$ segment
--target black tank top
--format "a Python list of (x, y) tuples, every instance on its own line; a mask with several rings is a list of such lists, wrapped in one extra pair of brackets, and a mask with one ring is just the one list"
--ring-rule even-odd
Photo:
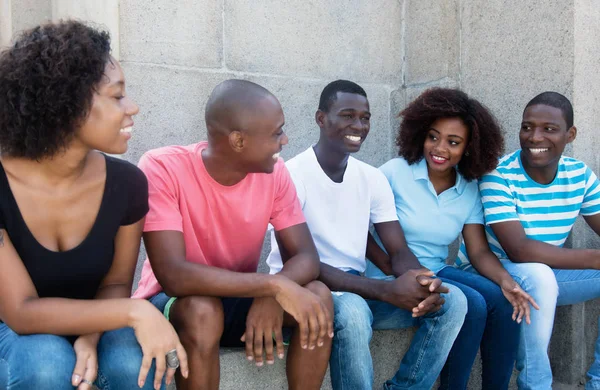
[(37, 290), (39, 297), (58, 297), (78, 299), (92, 299), (96, 294), (98, 287), (112, 265), (114, 252), (114, 240), (120, 226), (135, 223), (145, 216), (148, 211), (148, 187), (145, 175), (135, 165), (117, 158), (106, 156), (106, 182), (100, 207), (95, 221), (87, 237), (75, 248), (62, 252), (49, 251), (37, 241), (25, 223), (9, 185), (5, 171), (0, 163), (0, 228), (5, 229), (28, 272)]

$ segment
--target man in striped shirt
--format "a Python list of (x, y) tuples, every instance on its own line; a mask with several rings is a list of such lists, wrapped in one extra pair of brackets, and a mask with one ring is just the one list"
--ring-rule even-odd
[[(582, 215), (589, 226), (600, 236), (600, 188), (598, 178), (584, 162), (562, 155), (565, 146), (576, 138), (577, 130), (573, 125), (573, 110), (568, 98), (555, 92), (544, 92), (530, 101), (525, 108), (519, 136), (521, 149), (504, 157), (494, 171), (482, 178), (479, 184), (484, 209), (487, 236), (491, 249), (501, 260), (508, 271), (537, 302), (541, 308), (531, 313), (531, 326), (523, 323), (517, 361), (519, 389), (551, 389), (552, 375), (547, 352), (552, 330), (556, 305), (568, 305), (600, 297), (600, 249), (570, 249), (563, 246), (578, 215)], [(600, 339), (596, 341), (595, 360), (588, 373), (589, 379), (585, 389), (600, 389)], [(462, 244), (456, 264), (461, 268), (472, 270)]]

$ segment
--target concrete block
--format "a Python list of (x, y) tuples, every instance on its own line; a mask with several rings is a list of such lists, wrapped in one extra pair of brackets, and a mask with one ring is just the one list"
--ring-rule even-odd
[(185, 145), (206, 139), (206, 127), (204, 121), (204, 108), (209, 95), (214, 87), (222, 81), (234, 77), (229, 74), (177, 69), (162, 66), (123, 62), (122, 65), (125, 73), (127, 86), (127, 93), (140, 106), (140, 112), (134, 119), (135, 123), (128, 151), (124, 156), (128, 160), (137, 163), (142, 154), (150, 149), (173, 144)]
[(31, 28), (43, 23), (49, 22), (52, 17), (52, 11), (51, 0), (0, 0), (0, 47), (8, 45), (17, 33), (23, 30)]
[(222, 56), (222, 20), (223, 0), (200, 1), (188, 0), (175, 1), (163, 0), (153, 1), (121, 0), (120, 8), (121, 22), (121, 43), (122, 59), (126, 61), (146, 62), (160, 64), (171, 64), (194, 67), (207, 68), (220, 68)]
[(585, 352), (587, 347), (585, 344), (585, 333), (580, 330), (584, 328), (584, 304), (578, 304), (557, 308), (556, 313), (553, 334), (550, 345), (549, 352), (553, 374), (555, 380), (563, 383), (576, 383), (583, 379), (582, 376), (585, 372)]
[[(243, 349), (221, 349), (221, 379), (220, 390), (230, 390), (243, 388), (248, 389), (279, 390), (287, 389), (287, 382), (285, 374), (285, 362), (277, 359), (275, 365), (258, 368), (252, 363), (247, 362)], [(408, 348), (414, 334), (414, 329), (375, 331), (371, 344), (371, 352), (374, 364), (374, 382), (373, 389), (380, 389), (385, 381), (394, 375), (404, 354)], [(328, 370), (323, 384), (322, 389), (332, 389)], [(224, 366), (230, 368), (224, 370)]]
[(570, 98), (573, 94), (573, 25), (574, 3), (569, 1), (551, 0), (540, 2), (525, 2), (517, 0), (472, 0), (462, 1), (461, 84), (464, 89), (492, 109), (503, 125), (506, 136), (507, 151), (513, 151), (519, 147), (517, 134), (520, 126), (522, 111), (526, 103), (538, 93), (548, 90), (553, 90), (564, 94)]
[(401, 36), (402, 32), (401, 17), (401, 3), (395, 0), (381, 0), (376, 3), (364, 0), (346, 0), (338, 1), (316, 0), (307, 1), (299, 0), (288, 1), (266, 0), (259, 2), (248, 0), (225, 0), (225, 64), (230, 69), (242, 71), (327, 79), (345, 78), (360, 82), (372, 82), (399, 84), (401, 79)]
[(459, 0), (446, 1), (428, 0), (421, 0), (417, 1), (406, 1), (405, 29), (405, 85), (424, 83), (449, 77), (458, 79), (460, 50), (460, 29)]
[(112, 54), (115, 58), (119, 59), (119, 45), (120, 41), (119, 36), (119, 0), (105, 0), (100, 2), (93, 0), (52, 0), (52, 18), (54, 21), (73, 18), (87, 22), (95, 23), (110, 33)]
[(600, 155), (597, 151), (597, 147), (600, 143), (600, 135), (597, 130), (600, 126), (600, 89), (591, 86), (600, 86), (600, 74), (597, 67), (600, 62), (600, 22), (600, 2), (592, 0), (575, 0), (574, 39), (574, 82), (573, 103), (575, 114), (575, 124), (578, 129), (577, 139), (573, 144), (574, 156), (584, 161), (593, 170), (598, 174), (600, 169)]

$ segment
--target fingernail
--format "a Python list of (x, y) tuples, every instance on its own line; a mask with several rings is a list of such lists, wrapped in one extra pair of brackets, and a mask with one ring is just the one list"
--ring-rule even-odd
[(313, 350), (315, 347), (316, 346), (312, 345), (309, 347), (309, 350)]
[(303, 345), (302, 346), (303, 349), (307, 349), (307, 345), (305, 344)]
[(186, 378), (187, 378), (189, 373), (188, 370), (186, 370), (182, 372), (182, 375)]
[(139, 383), (139, 387), (142, 388), (144, 386), (144, 382), (142, 379)]
[(330, 338), (333, 338), (334, 336), (334, 332), (332, 332), (329, 334)]
[(253, 356), (247, 356), (247, 360), (250, 361), (254, 360), (253, 359)]
[(267, 364), (272, 365), (274, 364), (274, 360), (269, 360), (268, 359)]
[(79, 382), (81, 378), (79, 375), (75, 374), (74, 376), (73, 374), (73, 380), (75, 384), (79, 384)]
[(256, 362), (256, 366), (260, 367), (263, 366), (263, 362)]
[(320, 347), (324, 345), (324, 343), (323, 342), (319, 342), (318, 345)]
[(284, 354), (282, 353), (277, 356), (281, 359), (285, 358), (284, 357)]

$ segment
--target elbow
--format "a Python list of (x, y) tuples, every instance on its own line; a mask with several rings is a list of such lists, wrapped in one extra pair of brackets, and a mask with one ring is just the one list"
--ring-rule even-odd
[(313, 254), (312, 252), (310, 256), (311, 258), (311, 263), (310, 261), (311, 266), (308, 271), (309, 273), (308, 277), (312, 280), (316, 280), (320, 277), (321, 271), (321, 265), (320, 258), (317, 252), (315, 250)]
[(3, 322), (14, 332), (18, 335), (25, 335), (32, 334), (31, 330), (28, 327), (25, 321), (20, 321), (14, 318), (6, 317), (8, 318), (3, 318)]
[(506, 248), (505, 251), (511, 261), (515, 263), (521, 263), (530, 262), (529, 257), (526, 252), (527, 252), (526, 247), (525, 245), (518, 245), (510, 248)]
[(181, 279), (177, 277), (176, 273), (172, 271), (164, 273), (160, 278), (156, 275), (159, 283), (162, 288), (164, 293), (170, 297), (177, 297), (184, 296), (183, 291), (182, 293), (183, 288), (183, 284), (181, 283)]

